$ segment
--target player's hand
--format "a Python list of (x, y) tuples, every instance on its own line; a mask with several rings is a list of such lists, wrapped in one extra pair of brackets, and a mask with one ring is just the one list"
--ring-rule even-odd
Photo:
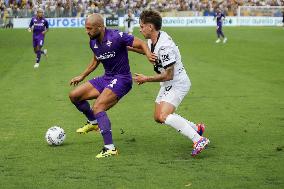
[(146, 55), (149, 61), (153, 64), (155, 64), (155, 62), (157, 59), (157, 55), (153, 53), (149, 53), (151, 54)]
[(84, 77), (82, 76), (78, 76), (73, 78), (72, 78), (70, 82), (70, 85), (77, 86), (80, 82), (84, 80)]
[(133, 78), (135, 82), (139, 85), (144, 84), (146, 81), (147, 83), (147, 76), (146, 76), (142, 74), (135, 73), (135, 76)]

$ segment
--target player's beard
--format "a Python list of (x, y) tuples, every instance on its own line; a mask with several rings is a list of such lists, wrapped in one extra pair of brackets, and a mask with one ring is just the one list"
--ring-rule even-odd
[(89, 34), (89, 36), (91, 40), (98, 39), (100, 35), (100, 32), (97, 33), (93, 35)]

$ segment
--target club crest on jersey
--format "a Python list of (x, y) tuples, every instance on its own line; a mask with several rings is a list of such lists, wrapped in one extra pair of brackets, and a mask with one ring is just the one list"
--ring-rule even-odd
[(106, 45), (110, 47), (112, 43), (112, 42), (108, 40), (106, 44)]

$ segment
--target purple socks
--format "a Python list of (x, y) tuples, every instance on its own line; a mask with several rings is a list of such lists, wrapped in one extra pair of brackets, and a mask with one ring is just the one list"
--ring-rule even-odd
[(90, 121), (94, 121), (96, 119), (94, 114), (91, 108), (90, 107), (89, 103), (85, 100), (84, 101), (76, 102), (73, 103), (79, 111), (83, 113), (87, 118)]
[(40, 50), (36, 52), (37, 57), (36, 58), (36, 63), (39, 63), (41, 58), (41, 56), (42, 52), (41, 54), (42, 50), (41, 52)]
[(106, 113), (106, 112), (102, 111), (104, 112), (100, 112), (95, 115), (96, 119), (97, 119), (98, 125), (99, 127), (104, 140), (104, 144), (106, 145), (111, 144), (113, 144), (112, 133), (111, 128), (111, 124), (109, 119)]

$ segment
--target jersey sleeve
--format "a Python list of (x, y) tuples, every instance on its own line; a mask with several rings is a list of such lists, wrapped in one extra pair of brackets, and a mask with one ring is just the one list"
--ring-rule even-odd
[(165, 47), (166, 46), (162, 47), (161, 47), (158, 53), (160, 62), (161, 62), (163, 68), (165, 69), (172, 65), (176, 63), (176, 58), (175, 53), (173, 48), (169, 46)]
[(130, 46), (132, 47), (134, 39), (134, 36), (133, 35), (129, 35), (129, 34), (123, 32), (119, 32), (119, 34), (118, 38), (121, 44), (123, 44), (125, 46)]

